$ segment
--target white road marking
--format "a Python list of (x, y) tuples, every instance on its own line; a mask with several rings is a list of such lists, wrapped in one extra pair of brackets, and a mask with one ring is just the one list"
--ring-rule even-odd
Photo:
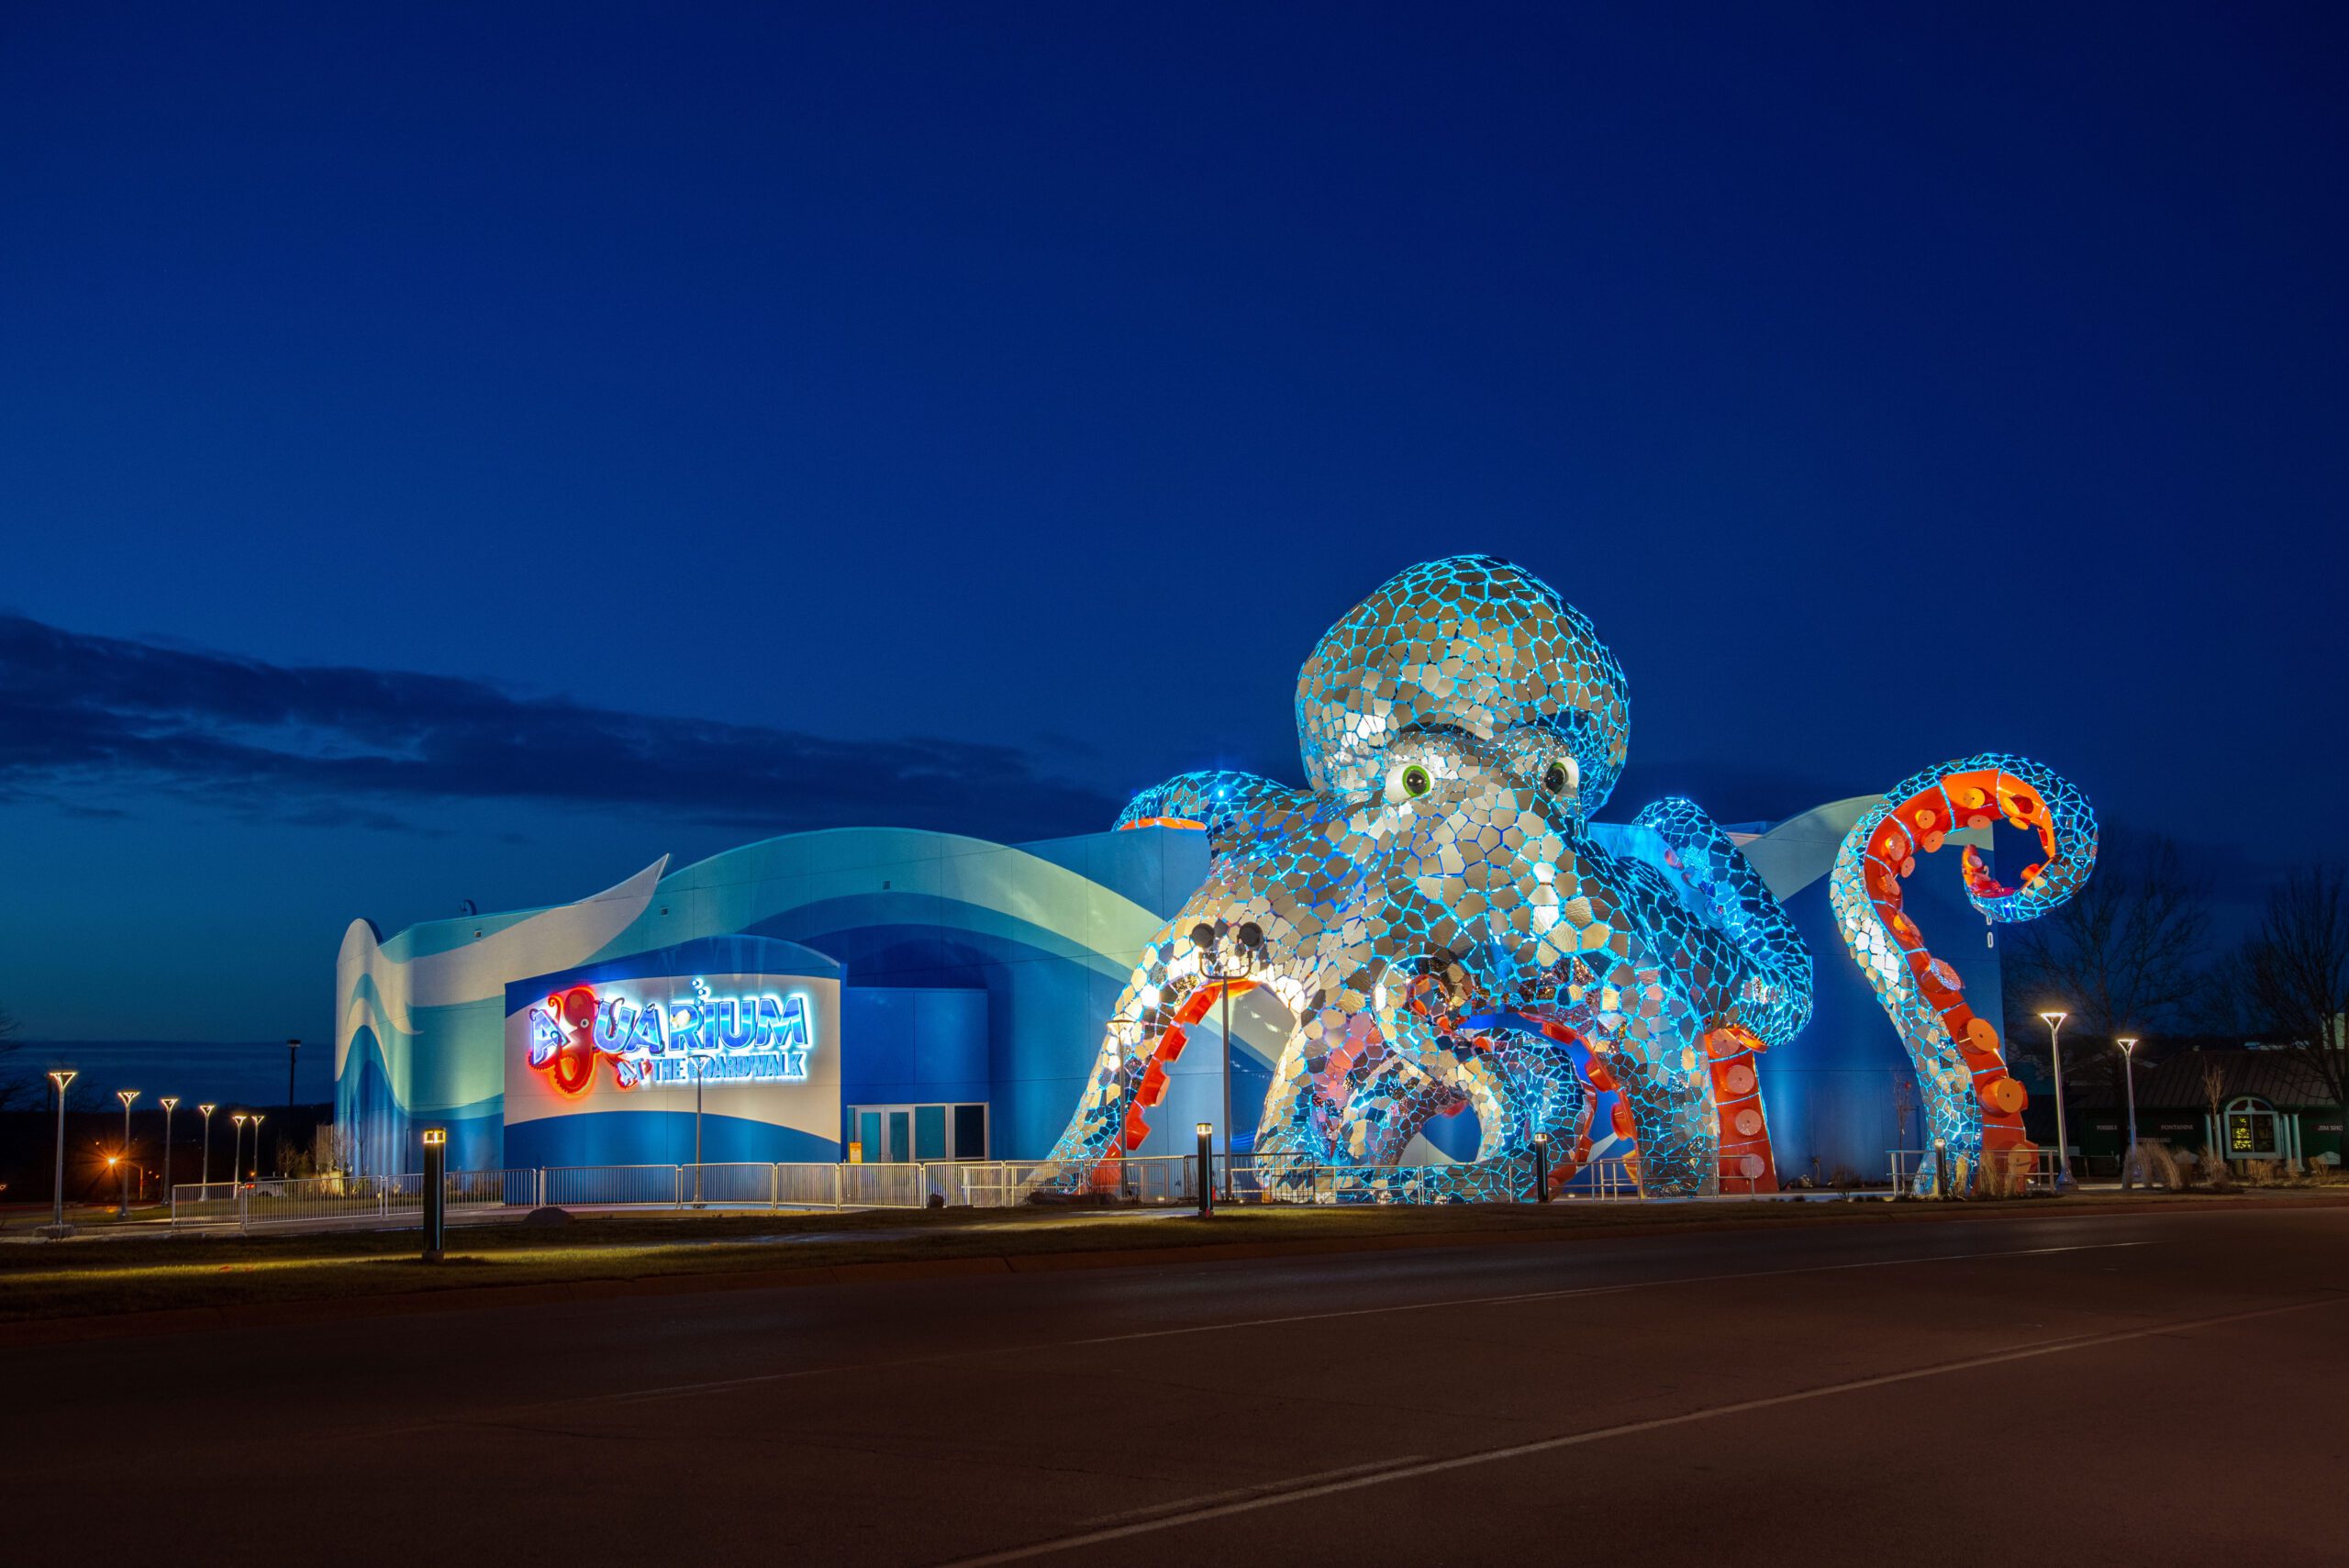
[(2155, 1244), (2141, 1240), (1866, 1260), (1861, 1262), (1719, 1273), (1408, 1303), (1181, 1326), (1024, 1345), (994, 1346), (886, 1361), (812, 1367), (725, 1379), (586, 1396), (522, 1407), (529, 1412), (654, 1401), (819, 1376), (963, 1361), (977, 1357), (1066, 1350), (1175, 1337), (1430, 1310), (1502, 1306), (1628, 1293), (1644, 1290), (1969, 1260), (2032, 1257), (2087, 1251), (2119, 1250)]
[(1315, 1483), (1386, 1470), (1422, 1461), (1426, 1455), (1407, 1455), (1275, 1480), (1252, 1485), (1163, 1502), (1155, 1505), (1096, 1517), (1079, 1521), (1082, 1526), (1102, 1526), (1147, 1518), (1213, 1504), (1258, 1496)]
[(1965, 1371), (2205, 1328), (2266, 1318), (2349, 1301), (2349, 1296), (2336, 1295), (2277, 1307), (2162, 1323), (2127, 1330), (2048, 1341), (1899, 1372), (1854, 1379), (1787, 1394), (1738, 1401), (1667, 1417), (1646, 1419), (1431, 1461), (1401, 1463), (1375, 1472), (1190, 1509), (1142, 1522), (1106, 1528), (983, 1555), (955, 1560), (941, 1568), (989, 1568), (1188, 1525), (1356, 1490), (1718, 1418)]

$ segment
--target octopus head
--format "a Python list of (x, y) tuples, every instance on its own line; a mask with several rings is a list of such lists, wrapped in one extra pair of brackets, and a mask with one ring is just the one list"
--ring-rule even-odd
[(1555, 766), (1570, 774), (1577, 817), (1603, 805), (1624, 764), (1628, 748), (1628, 702), (1622, 669), (1585, 617), (1533, 574), (1497, 558), (1463, 555), (1409, 567), (1373, 593), (1325, 633), (1299, 673), (1297, 706), (1301, 757), (1314, 790), (1350, 795), (1389, 793), (1408, 740), (1447, 732), (1492, 749), (1478, 762), (1540, 792)]
[(1519, 727), (1489, 740), (1446, 725), (1421, 724), (1404, 731), (1378, 754), (1382, 771), (1353, 795), (1346, 827), (1368, 859), (1383, 851), (1412, 861), (1419, 871), (1464, 873), (1468, 865), (1510, 859), (1530, 840), (1578, 837), (1585, 809), (1580, 760), (1569, 740), (1542, 726)]

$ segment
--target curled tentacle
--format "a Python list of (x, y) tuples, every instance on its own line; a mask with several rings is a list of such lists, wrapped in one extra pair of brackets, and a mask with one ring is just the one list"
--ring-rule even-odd
[[(1899, 1033), (1918, 1074), (1930, 1145), (1945, 1151), (1954, 1185), (1963, 1188), (1987, 1154), (2002, 1158), (2032, 1154), (2021, 1118), (2027, 1093), (2007, 1072), (1998, 1028), (1965, 1006), (1956, 972), (1928, 951), (1922, 933), (1902, 909), (1901, 882), (1954, 833), (1989, 828), (1999, 819), (2035, 836), (2045, 859), (2025, 869), (2016, 888), (1998, 883), (1972, 844), (1963, 851), (1963, 874), (1969, 900), (1989, 921), (2031, 919), (2061, 905), (2086, 881), (2094, 864), (2098, 832), (2093, 809), (2076, 787), (2035, 762), (1999, 753), (1983, 753), (1914, 773), (1857, 821), (1840, 849), (1830, 881), (1830, 895), (1844, 941)], [(1919, 1176), (1920, 1190), (1937, 1185), (1937, 1162), (1926, 1161)]]
[(1282, 836), (1315, 808), (1313, 795), (1252, 773), (1233, 771), (1204, 771), (1181, 774), (1135, 795), (1114, 823), (1116, 830), (1154, 826), (1197, 827), (1208, 830), (1211, 855), (1219, 858), (1238, 849), (1262, 846)]
[[(1647, 806), (1634, 819), (1633, 827), (1653, 829), (1661, 869), (1678, 884), (1692, 910), (1733, 944), (1738, 968), (1726, 984), (1716, 983), (1710, 999), (1717, 1018), (1749, 1031), (1765, 1049), (1789, 1041), (1808, 1023), (1812, 1010), (1812, 958), (1789, 916), (1730, 835), (1695, 803), (1669, 796)], [(1635, 836), (1635, 853), (1647, 848), (1647, 841)]]

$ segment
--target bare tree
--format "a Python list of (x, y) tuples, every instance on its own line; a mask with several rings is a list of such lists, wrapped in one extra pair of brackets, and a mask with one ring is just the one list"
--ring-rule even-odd
[(2020, 929), (2009, 943), (2003, 984), (2009, 1042), (2025, 1042), (2033, 1056), (2045, 1053), (2035, 1014), (2050, 1009), (2065, 1010), (2066, 1065), (2082, 1072), (2103, 1066), (2117, 1101), (2123, 1097), (2127, 1060), (2112, 1042), (2119, 1035), (2150, 1032), (2182, 1022), (2199, 997), (2210, 920), (2210, 882), (2185, 871), (2176, 841), (2165, 836), (2141, 837), (2116, 830), (2106, 836), (2093, 876), (2068, 902), (2043, 919)]
[(2226, 1158), (2227, 1134), (2222, 1113), (2227, 1098), (2227, 1074), (2220, 1062), (2205, 1059), (2201, 1078), (2201, 1085), (2210, 1117), (2209, 1126), (2213, 1142), (2206, 1142), (2200, 1162), (2205, 1174), (2214, 1185), (2223, 1185), (2229, 1178), (2229, 1167)]
[[(1913, 1071), (1905, 1065), (1891, 1071), (1891, 1099), (1898, 1130), (1896, 1136), (1898, 1141), (1905, 1147), (1909, 1142), (1913, 1117), (1919, 1106), (1919, 1092)], [(1917, 1146), (1921, 1147), (1923, 1140), (1920, 1130)]]
[(44, 1085), (39, 1074), (19, 1071), (14, 1059), (22, 1047), (15, 1038), (19, 1029), (18, 1021), (4, 1008), (0, 1008), (0, 1112), (37, 1106)]
[(2293, 1051), (2318, 1074), (2336, 1105), (2349, 1106), (2349, 1040), (2343, 1035), (2349, 1014), (2349, 912), (2343, 909), (2343, 869), (2321, 863), (2294, 872), (2271, 892), (2259, 930), (2245, 946), (2231, 975), (2257, 1029), (2275, 1033), (2273, 1043)]
[(356, 1163), (356, 1140), (348, 1125), (330, 1122), (317, 1124), (314, 1129), (310, 1159), (317, 1173), (349, 1173)]

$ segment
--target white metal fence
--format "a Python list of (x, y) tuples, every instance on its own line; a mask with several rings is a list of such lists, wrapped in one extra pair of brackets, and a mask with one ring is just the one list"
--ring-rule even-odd
[[(876, 1163), (724, 1163), (569, 1166), (447, 1173), (443, 1182), (450, 1211), (495, 1208), (825, 1208), (1063, 1206), (1191, 1206), (1198, 1202), (1202, 1168), (1196, 1156), (1117, 1157), (1089, 1162), (983, 1162)], [(1531, 1167), (1506, 1162), (1442, 1166), (1366, 1167), (1321, 1164), (1286, 1155), (1212, 1159), (1216, 1202), (1249, 1205), (1313, 1205), (1522, 1201), (1532, 1197)], [(411, 1173), (387, 1177), (329, 1176), (238, 1183), (182, 1184), (171, 1190), (174, 1225), (233, 1224), (241, 1229), (306, 1224), (419, 1224), (425, 1178)], [(1636, 1198), (1642, 1195), (1631, 1162), (1593, 1161), (1571, 1174), (1557, 1194), (1563, 1198)]]
[[(316, 1223), (380, 1221), (420, 1222), (424, 1194), (424, 1175), (413, 1173), (386, 1177), (324, 1176), (174, 1185), (171, 1197), (173, 1224), (233, 1223), (240, 1229)], [(444, 1202), (449, 1210), (514, 1207), (529, 1203), (539, 1173), (527, 1170), (449, 1173), (444, 1179)]]
[(1978, 1165), (1945, 1150), (1898, 1150), (1887, 1151), (1894, 1191), (1913, 1194), (1984, 1196), (2023, 1195), (2031, 1192), (2057, 1191), (2064, 1179), (2058, 1151), (2040, 1147), (2029, 1152), (2013, 1150), (1985, 1152)]

